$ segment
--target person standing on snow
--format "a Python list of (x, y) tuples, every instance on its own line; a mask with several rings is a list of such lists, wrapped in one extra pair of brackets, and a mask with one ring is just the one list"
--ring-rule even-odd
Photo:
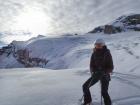
[(111, 80), (110, 75), (112, 72), (114, 68), (111, 52), (110, 54), (110, 51), (105, 44), (105, 41), (102, 39), (97, 39), (94, 44), (95, 45), (95, 49), (94, 47), (93, 51), (90, 61), (90, 68), (91, 76), (83, 85), (84, 101), (83, 105), (90, 105), (90, 104), (92, 101), (91, 94), (89, 88), (99, 81), (100, 79), (101, 85), (101, 95), (103, 96), (105, 105), (110, 105), (112, 104), (111, 99), (108, 93), (109, 81)]

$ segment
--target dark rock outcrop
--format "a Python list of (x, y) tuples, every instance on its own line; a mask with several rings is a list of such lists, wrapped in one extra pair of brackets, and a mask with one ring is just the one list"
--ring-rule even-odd
[(9, 44), (8, 46), (5, 46), (0, 49), (0, 55), (6, 54), (8, 56), (12, 53), (14, 53), (15, 47), (13, 44)]
[(29, 52), (27, 49), (17, 49), (15, 50), (16, 47), (15, 47), (13, 43), (12, 43), (7, 46), (2, 47), (2, 49), (0, 49), (0, 56), (4, 55), (5, 54), (7, 58), (9, 55), (12, 55), (18, 62), (22, 64), (26, 67), (41, 67), (45, 66), (48, 62), (48, 60), (41, 58), (34, 57), (36, 58), (30, 57)]
[(25, 65), (25, 67), (41, 67), (45, 66), (48, 62), (48, 60), (41, 58), (36, 58), (38, 57), (34, 58), (29, 56), (29, 51), (26, 49), (19, 49), (21, 50), (17, 50), (16, 55), (17, 56), (15, 56), (17, 60), (21, 63)]
[(104, 32), (106, 34), (112, 34), (120, 32), (122, 32), (122, 29), (119, 27), (115, 27), (112, 25), (105, 25)]

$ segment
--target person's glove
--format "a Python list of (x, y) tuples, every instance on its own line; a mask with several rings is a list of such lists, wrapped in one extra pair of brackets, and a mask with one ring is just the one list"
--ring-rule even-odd
[(107, 81), (110, 81), (111, 80), (110, 75), (111, 74), (105, 73), (104, 76)]

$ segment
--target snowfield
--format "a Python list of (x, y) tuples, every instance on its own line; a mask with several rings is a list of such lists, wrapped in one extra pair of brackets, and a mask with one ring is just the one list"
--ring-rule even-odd
[[(62, 36), (50, 38), (43, 37), (37, 38), (32, 39), (24, 44), (24, 47), (31, 49), (31, 56), (37, 56), (46, 57), (52, 60), (43, 68), (24, 68), (2, 69), (0, 71), (0, 84), (1, 82), (0, 91), (0, 105), (77, 105), (78, 101), (82, 96), (82, 84), (88, 79), (90, 75), (89, 70), (89, 65), (90, 57), (92, 53), (94, 40), (98, 38), (102, 38), (105, 39), (106, 43), (112, 54), (115, 68), (110, 82), (109, 92), (113, 102), (117, 105), (140, 105), (140, 70), (139, 72), (140, 64), (140, 37), (139, 32), (124, 32), (126, 33), (121, 33), (109, 35), (106, 35), (102, 33), (98, 34), (89, 34), (73, 36)], [(95, 86), (91, 87), (91, 91), (94, 105), (100, 105), (100, 85), (98, 82)]]

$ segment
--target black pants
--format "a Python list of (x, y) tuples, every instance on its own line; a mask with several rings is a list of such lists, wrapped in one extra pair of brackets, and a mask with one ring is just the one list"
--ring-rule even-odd
[(83, 85), (84, 100), (85, 105), (86, 104), (91, 102), (92, 101), (91, 94), (89, 88), (99, 81), (100, 79), (101, 85), (101, 89), (102, 91), (101, 92), (104, 99), (104, 101), (105, 105), (111, 105), (111, 100), (109, 95), (108, 92), (109, 83), (110, 79), (110, 75), (109, 74), (99, 73), (94, 73)]

